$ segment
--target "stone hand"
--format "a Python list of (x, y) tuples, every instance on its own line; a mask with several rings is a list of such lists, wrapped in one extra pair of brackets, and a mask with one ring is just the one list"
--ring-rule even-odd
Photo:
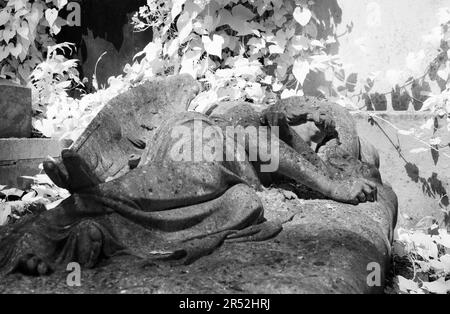
[(335, 128), (335, 122), (333, 117), (328, 110), (317, 105), (308, 104), (304, 104), (299, 101), (298, 102), (290, 101), (283, 101), (285, 102), (280, 102), (263, 112), (264, 122), (265, 122), (271, 125), (279, 125), (281, 123), (286, 123), (292, 126), (303, 124), (308, 121), (312, 121), (319, 127), (328, 131), (333, 131)]
[(334, 119), (330, 113), (319, 108), (315, 111), (307, 114), (307, 121), (311, 121), (315, 123), (317, 127), (318, 127), (323, 130), (324, 130), (328, 133), (333, 132), (335, 129), (335, 123)]
[(14, 272), (18, 272), (26, 275), (35, 276), (43, 276), (48, 275), (53, 272), (52, 267), (46, 262), (42, 259), (35, 255), (30, 253), (28, 253), (20, 258), (18, 262), (13, 271)]
[(266, 123), (276, 125), (281, 122), (286, 123), (290, 125), (297, 125), (305, 123), (307, 120), (308, 113), (304, 110), (303, 106), (296, 106), (289, 104), (280, 103), (273, 106), (263, 112), (263, 116)]
[(357, 178), (355, 179), (345, 180), (333, 183), (330, 197), (334, 200), (341, 202), (357, 205), (357, 204), (367, 202), (373, 202), (377, 201), (377, 188), (375, 183), (369, 180), (362, 178)]
[(272, 110), (268, 110), (264, 112), (263, 111), (262, 119), (262, 123), (271, 127), (277, 126), (280, 127), (287, 126), (288, 124), (287, 118), (284, 112), (280, 111)]
[[(77, 153), (69, 149), (63, 150), (61, 155), (64, 167), (62, 167), (56, 162), (52, 160), (48, 160), (44, 162), (43, 166), (46, 173), (54, 183), (58, 186), (66, 189), (73, 193), (80, 191), (86, 188), (94, 187), (102, 182), (95, 174), (83, 158)], [(141, 159), (140, 155), (133, 154), (129, 156), (128, 163), (128, 167), (125, 171), (135, 169), (139, 164)], [(120, 176), (124, 173), (120, 172), (116, 177)]]
[(53, 182), (60, 187), (67, 189), (69, 192), (73, 193), (88, 187), (92, 187), (101, 183), (95, 175), (86, 162), (82, 159), (80, 155), (70, 149), (66, 149), (61, 152), (62, 161), (66, 171), (61, 168), (58, 163), (52, 160), (48, 160), (43, 163), (44, 170)]

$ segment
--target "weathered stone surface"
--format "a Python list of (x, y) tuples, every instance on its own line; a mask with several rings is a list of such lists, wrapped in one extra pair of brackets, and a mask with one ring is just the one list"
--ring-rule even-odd
[[(393, 227), (395, 225), (396, 205), (390, 189), (379, 185), (378, 203), (367, 203), (356, 206), (342, 204), (327, 200), (312, 200), (306, 201), (295, 199), (287, 201), (282, 191), (265, 191), (260, 193), (266, 210), (265, 217), (269, 220), (283, 220), (292, 213), (296, 214), (292, 222), (286, 223), (282, 232), (275, 238), (267, 242), (226, 243), (212, 254), (203, 258), (188, 266), (179, 265), (175, 267), (165, 263), (150, 263), (144, 268), (140, 268), (140, 261), (130, 257), (110, 260), (108, 264), (97, 271), (83, 270), (82, 277), (82, 287), (76, 289), (67, 287), (65, 280), (66, 274), (59, 272), (46, 281), (15, 276), (2, 279), (3, 287), (0, 292), (106, 292), (189, 293), (234, 293), (238, 292), (255, 293), (379, 293), (383, 291), (383, 286), (367, 286), (368, 265), (375, 262), (380, 268), (380, 282), (382, 283), (387, 271)], [(116, 235), (130, 247), (146, 247), (150, 251), (155, 243), (155, 237), (117, 214), (113, 214), (109, 219), (116, 222), (119, 227), (115, 229)]]
[[(293, 221), (285, 225), (283, 231), (275, 238), (269, 241), (246, 243), (226, 243), (212, 254), (203, 258), (188, 266), (164, 264), (153, 264), (142, 268), (138, 259), (131, 257), (119, 257), (95, 270), (82, 270), (82, 287), (67, 287), (66, 282), (67, 273), (59, 272), (46, 280), (16, 275), (4, 278), (0, 287), (0, 293), (20, 293), (24, 292), (39, 293), (195, 293), (203, 294), (220, 293), (383, 293), (383, 287), (369, 287), (366, 280), (370, 272), (366, 269), (369, 263), (376, 263), (380, 265), (382, 282), (388, 271), (388, 262), (390, 250), (389, 239), (392, 233), (392, 226), (394, 211), (392, 207), (382, 206), (378, 203), (368, 203), (355, 206), (341, 204), (326, 200), (316, 200), (304, 201), (296, 199), (282, 202), (286, 206), (280, 206), (279, 198), (284, 199), (283, 195), (267, 190), (263, 198), (266, 209), (266, 215), (269, 219), (285, 217), (287, 213), (286, 208), (297, 213)], [(388, 189), (380, 191), (380, 197), (391, 193)]]
[(142, 149), (152, 138), (158, 126), (168, 117), (186, 110), (190, 102), (200, 90), (198, 83), (189, 75), (181, 75), (155, 79), (130, 90), (116, 97), (109, 102), (94, 119), (79, 139), (75, 142), (71, 148), (83, 157), (100, 181), (104, 182), (108, 178), (118, 175), (121, 170), (128, 167), (128, 157), (133, 154), (141, 155)]
[[(289, 129), (285, 114), (277, 109), (259, 115), (247, 105), (222, 116), (221, 121), (233, 126), (261, 126), (267, 123), (272, 127), (281, 124), (285, 133), (279, 137), (278, 168), (271, 184), (283, 184), (284, 180), (276, 179), (276, 173), (343, 203), (358, 204), (367, 200), (374, 203), (356, 206), (318, 200), (301, 202), (284, 190), (279, 192), (291, 202), (277, 202), (267, 191), (259, 195), (245, 182), (237, 164), (228, 161), (176, 161), (170, 153), (179, 141), (171, 135), (174, 127), (185, 126), (185, 132), (193, 131), (199, 119), (207, 122), (205, 126), (218, 124), (214, 117), (209, 118), (199, 113), (182, 112), (187, 106), (190, 95), (195, 95), (195, 84), (190, 80), (178, 77), (153, 81), (149, 86), (133, 89), (124, 98), (118, 97), (106, 105), (71, 149), (62, 152), (63, 171), (54, 161), (47, 161), (43, 167), (55, 183), (68, 188), (72, 195), (53, 210), (27, 217), (17, 223), (0, 229), (0, 268), (5, 275), (15, 270), (30, 275), (45, 275), (56, 269), (63, 269), (66, 263), (76, 261), (89, 269), (122, 251), (144, 258), (148, 267), (167, 267), (168, 262), (187, 265), (211, 253), (224, 243), (220, 250), (190, 266), (178, 266), (194, 276), (191, 280), (199, 282), (214, 278), (222, 282), (226, 276), (242, 286), (250, 282), (255, 282), (252, 292), (276, 292), (278, 286), (290, 292), (380, 292), (383, 277), (375, 289), (366, 284), (368, 264), (375, 263), (384, 272), (388, 260), (397, 207), (395, 194), (381, 182), (378, 171), (359, 161), (359, 141), (348, 113), (333, 110), (332, 116), (320, 113), (309, 118), (326, 130), (325, 135), (334, 141), (320, 143), (331, 147), (324, 152), (331, 172), (326, 174), (328, 166), (316, 167), (311, 163), (321, 162), (311, 148), (302, 142), (300, 135)], [(291, 101), (303, 108), (300, 113), (292, 112), (294, 116), (318, 112), (316, 106), (308, 106), (310, 99), (296, 98)], [(127, 164), (134, 148), (144, 154), (137, 168), (130, 170)], [(179, 284), (178, 278), (165, 275), (164, 280), (190, 292), (191, 286)], [(233, 267), (234, 272), (226, 275), (218, 273), (222, 266)], [(235, 242), (265, 240), (278, 236), (269, 242), (239, 244)], [(327, 127), (333, 121), (338, 125), (332, 133)], [(266, 209), (265, 221), (261, 220), (263, 214), (261, 196)], [(173, 253), (161, 261), (161, 251)], [(258, 266), (265, 270), (263, 278), (258, 276)], [(248, 150), (257, 148), (252, 137)], [(293, 279), (288, 288), (282, 284)], [(378, 201), (374, 191), (379, 190)], [(274, 269), (267, 272), (267, 265)]]
[(0, 138), (6, 138), (13, 137), (26, 138), (31, 136), (31, 117), (32, 113), (31, 102), (31, 89), (11, 84), (4, 83), (0, 83)]

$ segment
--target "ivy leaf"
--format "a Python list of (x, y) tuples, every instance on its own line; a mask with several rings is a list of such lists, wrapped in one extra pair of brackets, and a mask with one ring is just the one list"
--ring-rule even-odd
[(311, 45), (315, 47), (319, 47), (324, 49), (325, 47), (322, 42), (321, 42), (318, 40), (312, 40), (311, 43)]
[(28, 38), (29, 30), (28, 24), (27, 21), (22, 21), (21, 26), (17, 29), (17, 33), (24, 38)]
[(414, 245), (416, 249), (418, 255), (420, 255), (424, 260), (437, 259), (439, 251), (437, 246), (436, 244), (429, 235), (423, 233), (424, 232), (419, 232), (414, 232), (411, 236), (410, 234), (410, 239)]
[(185, 12), (178, 18), (177, 25), (178, 33), (178, 37), (180, 44), (183, 43), (190, 34), (191, 33), (193, 28), (191, 15), (187, 12)]
[(294, 18), (300, 25), (304, 26), (308, 24), (311, 19), (312, 15), (310, 10), (307, 8), (296, 7), (293, 14)]
[(437, 97), (428, 97), (423, 104), (422, 108), (419, 111), (423, 112), (424, 111), (430, 110), (433, 114), (439, 102)]
[(304, 30), (305, 34), (306, 34), (312, 37), (312, 38), (316, 38), (318, 35), (318, 31), (317, 26), (313, 23), (308, 23), (305, 27), (304, 25)]
[(209, 36), (203, 36), (202, 39), (205, 49), (208, 54), (217, 56), (222, 59), (222, 48), (224, 43), (224, 39), (221, 35), (214, 34), (213, 39), (212, 41)]
[(450, 254), (446, 254), (446, 255), (440, 257), (440, 260), (444, 267), (444, 271), (447, 273), (450, 273)]
[(310, 72), (310, 65), (308, 61), (304, 60), (296, 60), (294, 63), (293, 67), (292, 72), (295, 77), (300, 84), (303, 85), (304, 82), (308, 73)]
[(437, 72), (437, 74), (442, 80), (447, 81), (449, 79), (450, 71), (450, 62), (447, 61), (446, 64), (441, 65), (441, 66)]
[(432, 293), (441, 294), (445, 294), (449, 292), (450, 292), (450, 280), (445, 281), (445, 279), (446, 278), (442, 277), (437, 280), (433, 282), (423, 282), (422, 288)]
[(19, 43), (17, 43), (16, 46), (14, 46), (11, 44), (8, 45), (11, 55), (12, 55), (17, 58), (20, 54), (22, 51), (22, 45)]
[(38, 24), (40, 19), (40, 15), (39, 6), (34, 3), (32, 7), (32, 9), (30, 13), (26, 16), (26, 20), (27, 20), (29, 25), (30, 33), (33, 34)]
[(280, 96), (282, 100), (283, 99), (284, 99), (296, 96), (303, 96), (303, 91), (299, 90), (300, 91), (297, 91), (293, 89), (284, 89)]
[(57, 0), (57, 5), (58, 9), (62, 9), (63, 7), (67, 5), (68, 1), (69, 0)]
[(286, 36), (286, 34), (281, 30), (280, 30), (276, 33), (276, 37), (270, 36), (267, 37), (267, 41), (276, 44), (274, 45), (269, 46), (269, 50), (271, 54), (280, 54), (284, 53), (287, 41)]
[(346, 82), (346, 88), (349, 92), (353, 93), (354, 92), (356, 87), (358, 83), (358, 74), (356, 73), (352, 73), (347, 77)]
[(175, 38), (170, 42), (166, 43), (165, 52), (166, 53), (170, 56), (172, 57), (173, 56), (178, 55), (178, 51), (180, 46), (180, 42), (179, 38)]
[(254, 34), (253, 30), (246, 21), (239, 18), (234, 17), (228, 10), (224, 9), (223, 9), (219, 11), (219, 15), (221, 18), (218, 27), (224, 25), (228, 25), (234, 30), (238, 32), (238, 36), (243, 36), (247, 35)]
[(50, 120), (46, 119), (41, 119), (43, 120), (39, 120), (35, 121), (33, 126), (45, 136), (50, 137), (55, 133), (54, 125), (53, 124)]
[(306, 36), (298, 35), (299, 36), (294, 36), (291, 40), (291, 44), (294, 49), (299, 50), (308, 50), (309, 48), (310, 41)]
[(21, 52), (18, 57), (21, 62), (23, 63), (26, 58), (28, 54), (29, 46), (24, 46), (22, 42), (22, 47)]
[(277, 92), (281, 90), (283, 86), (281, 83), (277, 82), (276, 81), (273, 85), (272, 83), (272, 90), (275, 92)]
[(203, 26), (210, 34), (215, 28), (215, 22), (212, 16), (208, 15), (204, 17)]
[[(442, 229), (443, 230), (439, 230), (439, 236), (433, 236), (433, 240), (439, 244), (440, 245), (444, 246), (448, 249), (450, 249), (450, 235), (446, 230)], [(450, 260), (450, 256), (446, 255), (443, 257), (447, 256), (447, 260)], [(442, 261), (442, 258), (441, 259)]]
[(324, 71), (328, 68), (330, 63), (333, 59), (334, 58), (327, 55), (321, 54), (317, 55), (313, 55), (310, 57), (311, 59), (310, 69), (313, 71)]
[(435, 260), (430, 260), (429, 263), (429, 267), (436, 271), (437, 272), (446, 272), (446, 270), (450, 270), (450, 265), (448, 265), (445, 263), (441, 261)]
[(260, 82), (263, 84), (270, 85), (272, 85), (272, 81), (273, 77), (269, 75), (265, 76)]
[(249, 9), (241, 4), (237, 5), (232, 8), (232, 13), (233, 17), (238, 18), (243, 20), (248, 21), (254, 18), (255, 16), (255, 14)]
[(52, 34), (57, 35), (61, 30), (62, 26), (66, 25), (66, 21), (63, 19), (59, 17), (58, 16), (52, 27), (51, 26), (51, 30)]
[(419, 288), (418, 283), (414, 282), (416, 281), (406, 279), (402, 276), (397, 276), (397, 279), (400, 292), (409, 293), (409, 291), (417, 291)]
[(7, 25), (3, 31), (3, 40), (7, 43), (15, 36), (16, 32), (9, 26), (11, 25)]
[[(23, 80), (28, 80), (31, 73), (30, 72), (30, 67), (25, 67), (22, 65), (21, 64), (18, 68), (18, 72), (20, 76), (21, 76)], [(22, 53), (19, 57), (20, 59), (21, 57)], [(23, 60), (22, 58), (21, 61)]]
[(57, 88), (66, 89), (70, 87), (72, 83), (71, 81), (63, 81), (63, 82), (56, 84), (56, 86)]
[(205, 4), (195, 0), (193, 1), (187, 1), (184, 6), (183, 11), (189, 14), (190, 14), (191, 19), (195, 19), (198, 15), (203, 9)]
[(58, 10), (54, 8), (52, 9), (47, 9), (45, 12), (45, 17), (48, 22), (50, 27), (52, 27), (56, 20), (58, 16)]
[(276, 10), (273, 15), (273, 21), (277, 27), (282, 27), (282, 26), (286, 21), (287, 20), (285, 14), (282, 12), (278, 12), (280, 11)]
[(0, 46), (0, 62), (9, 56), (9, 50), (6, 49), (7, 47)]
[(176, 20), (174, 19), (181, 13), (183, 4), (187, 1), (185, 0), (174, 0), (173, 2), (173, 6), (171, 12), (172, 20)]
[(29, 1), (25, 0), (10, 0), (11, 3), (7, 3), (11, 6), (13, 5), (15, 6), (15, 10), (16, 12), (20, 10), (20, 9), (25, 7), (27, 2)]
[(278, 44), (274, 44), (269, 46), (269, 50), (270, 54), (280, 54), (284, 53), (284, 48), (279, 46)]
[(1, 10), (0, 13), (0, 26), (4, 25), (8, 22), (10, 18), (10, 14), (5, 10)]
[(262, 84), (257, 83), (253, 83), (251, 84), (245, 88), (245, 92), (246, 92), (249, 98), (254, 99), (257, 103), (262, 102), (262, 101), (265, 96), (265, 88), (260, 85)]
[(185, 73), (190, 74), (193, 78), (197, 78), (197, 73), (198, 71), (195, 66), (198, 62), (201, 56), (201, 50), (198, 50), (194, 51), (190, 51), (186, 53), (183, 57), (181, 64), (181, 67), (180, 74), (184, 74)]
[(0, 207), (0, 226), (2, 226), (6, 224), (8, 220), (9, 215), (11, 215), (11, 206), (3, 205), (1, 206)]

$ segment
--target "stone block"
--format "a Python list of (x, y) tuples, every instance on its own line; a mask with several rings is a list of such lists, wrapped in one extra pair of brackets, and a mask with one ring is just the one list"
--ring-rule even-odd
[(31, 120), (32, 116), (31, 97), (31, 91), (29, 88), (7, 83), (0, 83), (0, 138), (9, 138), (13, 137), (26, 138), (31, 136), (32, 127)]
[(65, 147), (64, 143), (54, 139), (23, 139), (12, 138), (8, 139), (0, 139), (0, 184), (24, 189), (31, 185), (29, 181), (23, 179), (22, 176), (33, 176), (43, 171), (38, 167), (47, 157), (59, 158), (61, 150)]

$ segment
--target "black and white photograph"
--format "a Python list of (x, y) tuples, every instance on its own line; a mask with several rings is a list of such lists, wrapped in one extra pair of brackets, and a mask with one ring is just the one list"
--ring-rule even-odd
[(176, 310), (201, 312), (274, 311), (291, 302), (296, 308), (301, 302), (292, 295), (375, 294), (450, 294), (450, 151), (450, 0), (0, 0), (0, 294), (153, 294), (148, 302)]

